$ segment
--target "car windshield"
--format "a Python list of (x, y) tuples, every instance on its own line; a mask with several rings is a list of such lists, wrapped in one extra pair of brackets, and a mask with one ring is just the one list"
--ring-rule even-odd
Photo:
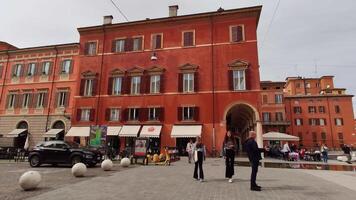
[(79, 146), (79, 144), (74, 142), (66, 142), (66, 144), (70, 146), (72, 148), (78, 148)]

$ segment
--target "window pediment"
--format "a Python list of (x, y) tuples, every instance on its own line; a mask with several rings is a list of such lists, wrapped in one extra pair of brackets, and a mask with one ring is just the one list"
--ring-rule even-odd
[(124, 76), (125, 75), (125, 71), (121, 69), (117, 68), (116, 68), (114, 69), (110, 72), (111, 77), (112, 76)]
[(130, 77), (131, 76), (142, 76), (144, 72), (144, 69), (140, 67), (136, 66), (132, 68), (127, 71)]
[(82, 77), (87, 78), (94, 78), (99, 74), (94, 72), (93, 72), (89, 70), (86, 71), (82, 73), (81, 72)]
[(187, 63), (179, 67), (180, 71), (183, 72), (196, 72), (198, 70), (199, 66), (194, 64)]
[(229, 68), (233, 70), (236, 69), (247, 69), (249, 67), (249, 63), (247, 61), (239, 60), (234, 60), (234, 61), (228, 64)]
[(155, 65), (156, 66), (153, 66), (147, 70), (148, 74), (152, 75), (156, 74), (160, 74), (164, 73), (165, 69), (165, 68)]

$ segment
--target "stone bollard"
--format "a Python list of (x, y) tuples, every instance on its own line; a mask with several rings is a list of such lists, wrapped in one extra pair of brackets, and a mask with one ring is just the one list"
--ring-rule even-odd
[(113, 162), (109, 159), (104, 160), (101, 164), (101, 168), (105, 171), (110, 171), (113, 167)]
[(125, 158), (121, 159), (120, 165), (123, 167), (128, 167), (130, 164), (130, 159), (128, 158)]
[(36, 171), (28, 171), (21, 175), (21, 176), (19, 180), (19, 184), (23, 190), (27, 191), (28, 190), (32, 190), (36, 188), (38, 188), (37, 187), (41, 181), (42, 178), (41, 177), (40, 173)]
[(72, 167), (71, 171), (73, 175), (73, 176), (78, 177), (83, 177), (87, 171), (87, 168), (85, 164), (82, 163), (78, 163), (76, 164)]

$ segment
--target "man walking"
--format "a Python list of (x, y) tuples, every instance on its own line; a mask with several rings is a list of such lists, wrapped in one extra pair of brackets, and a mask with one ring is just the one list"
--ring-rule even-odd
[(188, 163), (191, 163), (192, 158), (193, 154), (193, 144), (194, 146), (192, 139), (189, 139), (191, 140), (187, 143), (186, 150), (188, 154)]
[(255, 141), (256, 137), (256, 132), (252, 131), (250, 131), (249, 134), (249, 138), (246, 140), (245, 145), (245, 149), (248, 155), (249, 160), (251, 165), (252, 170), (251, 175), (251, 185), (250, 187), (251, 191), (261, 191), (261, 187), (256, 184), (256, 178), (258, 170), (259, 162), (262, 158), (261, 156), (261, 152), (263, 152), (263, 150), (258, 148), (257, 142)]

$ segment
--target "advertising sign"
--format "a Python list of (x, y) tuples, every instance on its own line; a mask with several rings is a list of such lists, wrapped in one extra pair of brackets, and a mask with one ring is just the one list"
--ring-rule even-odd
[(135, 141), (135, 147), (134, 156), (139, 157), (145, 157), (147, 153), (148, 139), (146, 138), (137, 138)]
[(89, 142), (90, 146), (98, 147), (99, 146), (105, 145), (106, 143), (107, 126), (99, 126), (93, 125), (91, 126), (90, 127), (90, 140)]

